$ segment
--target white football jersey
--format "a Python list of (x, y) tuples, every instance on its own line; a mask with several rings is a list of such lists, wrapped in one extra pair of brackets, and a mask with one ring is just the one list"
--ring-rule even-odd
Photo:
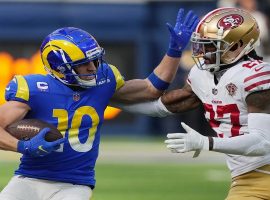
[[(244, 134), (248, 134), (248, 116), (247, 105), (245, 101), (247, 95), (253, 92), (270, 89), (270, 64), (256, 60), (254, 61), (246, 61), (240, 62), (226, 71), (221, 77), (217, 85), (215, 83), (213, 74), (205, 70), (201, 70), (194, 66), (191, 70), (187, 81), (190, 85), (193, 91), (203, 103), (205, 111), (205, 116), (211, 126), (216, 132), (218, 137), (235, 137)], [(234, 177), (247, 172), (253, 170), (266, 164), (270, 164), (270, 155), (254, 157), (250, 157), (239, 155), (227, 155), (227, 163), (233, 177)]]

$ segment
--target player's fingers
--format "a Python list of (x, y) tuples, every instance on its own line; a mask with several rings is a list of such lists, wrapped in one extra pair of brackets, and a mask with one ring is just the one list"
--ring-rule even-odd
[(181, 122), (182, 127), (187, 131), (185, 132), (189, 132), (194, 130), (183, 122)]
[(176, 148), (177, 153), (186, 153), (188, 151), (184, 148), (179, 149), (181, 148), (177, 149)]
[(176, 18), (176, 23), (175, 27), (177, 30), (180, 29), (181, 24), (182, 24), (184, 13), (184, 9), (182, 8), (180, 8), (178, 12), (177, 19)]
[(169, 31), (171, 36), (174, 37), (176, 37), (176, 33), (175, 33), (174, 29), (170, 23), (166, 23), (166, 25)]
[(169, 149), (184, 149), (185, 145), (183, 144), (168, 144), (166, 147)]
[[(198, 18), (195, 14), (190, 21), (188, 23), (187, 27), (189, 28), (193, 27), (194, 23), (197, 23), (195, 22), (199, 19)], [(194, 30), (192, 29), (191, 29), (192, 31)]]
[(201, 152), (201, 150), (196, 150), (193, 155), (193, 158), (195, 158), (199, 156)]
[(178, 149), (171, 149), (169, 150), (173, 153), (178, 153), (177, 150)]
[(192, 31), (194, 31), (198, 24), (200, 20), (198, 17), (195, 22), (193, 24), (191, 28)]
[(40, 131), (39, 135), (44, 138), (47, 132), (48, 133), (50, 130), (50, 128), (44, 128)]
[(164, 141), (166, 142), (164, 143), (169, 144), (184, 144), (185, 140), (183, 139), (169, 139)]
[(59, 149), (61, 145), (59, 144), (60, 145), (53, 146), (54, 151), (55, 150)]
[(175, 139), (173, 138), (177, 139), (181, 139), (184, 138), (186, 134), (184, 133), (168, 133), (167, 136), (168, 139)]
[(191, 19), (194, 14), (194, 13), (191, 9), (186, 16), (184, 21), (183, 24), (187, 26)]
[(65, 142), (66, 140), (66, 138), (62, 138), (60, 139), (59, 139), (55, 141), (51, 142), (51, 146), (57, 146)]

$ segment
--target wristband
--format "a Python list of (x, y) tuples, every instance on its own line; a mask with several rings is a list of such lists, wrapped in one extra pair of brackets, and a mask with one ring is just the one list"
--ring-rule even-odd
[(214, 142), (213, 137), (208, 137), (209, 141), (209, 151), (212, 151), (213, 149)]
[(177, 50), (175, 49), (169, 48), (167, 52), (167, 55), (171, 57), (177, 58), (181, 57), (182, 53), (182, 51), (181, 50)]
[(20, 153), (25, 154), (27, 149), (25, 147), (25, 141), (19, 140), (17, 144), (17, 151)]
[(153, 72), (148, 76), (148, 78), (149, 80), (156, 89), (161, 90), (165, 90), (169, 87), (170, 83), (167, 82), (162, 80)]

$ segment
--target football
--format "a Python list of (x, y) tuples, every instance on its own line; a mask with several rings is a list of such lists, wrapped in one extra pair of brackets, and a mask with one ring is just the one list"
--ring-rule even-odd
[(59, 130), (53, 125), (48, 123), (41, 120), (35, 119), (25, 119), (18, 121), (9, 125), (6, 129), (6, 131), (10, 133), (11, 135), (19, 140), (28, 140), (30, 139), (39, 133), (42, 129), (47, 127), (51, 129), (50, 130), (45, 136), (45, 140), (49, 142), (50, 142), (63, 138), (63, 137)]

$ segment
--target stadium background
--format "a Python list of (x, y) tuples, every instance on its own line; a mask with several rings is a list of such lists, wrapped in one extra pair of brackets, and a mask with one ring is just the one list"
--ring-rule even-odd
[[(198, 1), (192, 0), (164, 1), (130, 0), (125, 1), (121, 0), (39, 0), (14, 0), (4, 1), (0, 0), (0, 104), (4, 103), (4, 92), (6, 84), (10, 81), (14, 74), (21, 74), (44, 73), (38, 50), (43, 38), (57, 28), (67, 26), (79, 27), (93, 34), (100, 44), (106, 51), (105, 60), (118, 67), (126, 80), (134, 78), (145, 78), (159, 62), (166, 51), (169, 39), (168, 31), (165, 25), (166, 21), (174, 24), (178, 8), (192, 9), (200, 16), (217, 7), (217, 1), (211, 0)], [(135, 199), (146, 200), (157, 199), (224, 199), (229, 185), (229, 175), (222, 155), (211, 153), (203, 153), (199, 159), (191, 159), (192, 155), (172, 155), (166, 150), (163, 140), (167, 132), (181, 131), (180, 121), (184, 121), (197, 130), (204, 134), (214, 134), (204, 120), (202, 108), (186, 113), (161, 119), (129, 114), (108, 107), (106, 114), (106, 120), (102, 129), (103, 141), (101, 147), (101, 153), (97, 166), (97, 188), (94, 194), (94, 200)], [(19, 155), (9, 152), (0, 152), (0, 191), (12, 175), (12, 171), (17, 165)], [(185, 78), (192, 63), (189, 49), (184, 54), (176, 79), (170, 88), (179, 88), (184, 84)]]

